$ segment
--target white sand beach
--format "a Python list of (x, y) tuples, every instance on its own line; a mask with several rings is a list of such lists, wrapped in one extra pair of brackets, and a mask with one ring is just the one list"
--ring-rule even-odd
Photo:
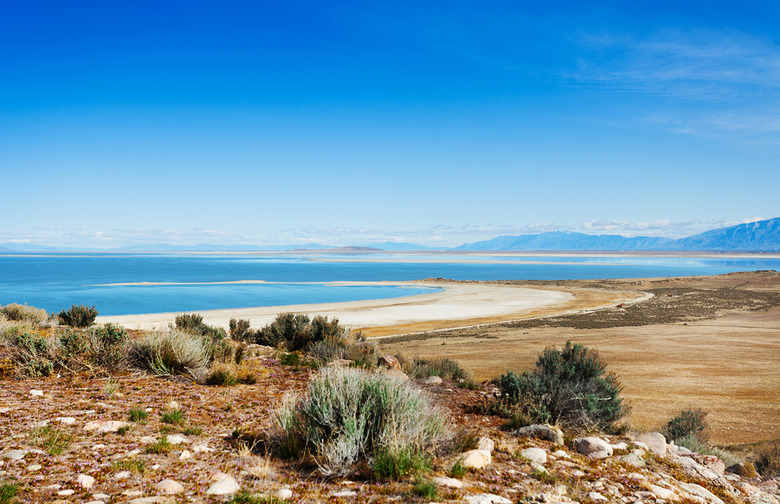
[[(272, 321), (277, 314), (284, 312), (304, 313), (338, 318), (344, 326), (365, 331), (372, 336), (457, 327), (586, 309), (594, 309), (627, 300), (612, 292), (564, 289), (543, 289), (486, 283), (426, 282), (350, 282), (337, 285), (383, 285), (440, 287), (442, 291), (387, 299), (332, 303), (210, 310), (198, 312), (207, 324), (226, 327), (231, 318), (248, 319), (253, 327), (260, 327)], [(98, 322), (120, 324), (130, 329), (163, 329), (173, 322), (177, 313), (148, 314), (98, 317)]]

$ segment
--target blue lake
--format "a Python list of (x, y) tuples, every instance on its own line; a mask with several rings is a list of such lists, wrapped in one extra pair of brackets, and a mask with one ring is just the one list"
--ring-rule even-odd
[[(142, 313), (194, 311), (213, 309), (348, 301), (394, 297), (429, 292), (427, 288), (402, 288), (390, 286), (334, 286), (299, 283), (306, 282), (409, 280), (438, 277), (466, 280), (533, 280), (631, 278), (706, 275), (761, 269), (780, 269), (780, 259), (757, 257), (710, 257), (620, 256), (614, 257), (554, 256), (359, 254), (245, 254), (78, 254), (0, 255), (0, 304), (24, 303), (55, 312), (74, 304), (95, 305), (101, 315), (118, 315)], [(138, 282), (196, 283), (196, 285), (108, 286), (101, 284), (132, 283)], [(228, 282), (240, 280), (260, 280), (273, 283), (263, 284), (197, 284), (201, 282)]]

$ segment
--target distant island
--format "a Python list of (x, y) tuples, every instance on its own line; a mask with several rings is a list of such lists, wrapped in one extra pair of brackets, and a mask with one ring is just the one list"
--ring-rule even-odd
[(189, 245), (155, 244), (140, 245), (109, 249), (59, 248), (30, 244), (8, 243), (0, 244), (0, 253), (25, 253), (66, 251), (125, 252), (308, 252), (316, 251), (339, 252), (458, 251), (550, 251), (661, 252), (665, 251), (688, 252), (780, 252), (780, 217), (775, 218), (711, 230), (691, 236), (677, 239), (650, 236), (596, 235), (566, 231), (558, 231), (533, 234), (500, 236), (489, 240), (463, 244), (452, 248), (427, 246), (406, 242), (388, 242), (376, 244), (346, 245), (326, 245), (315, 243), (280, 245), (234, 244), (227, 245), (207, 244)]

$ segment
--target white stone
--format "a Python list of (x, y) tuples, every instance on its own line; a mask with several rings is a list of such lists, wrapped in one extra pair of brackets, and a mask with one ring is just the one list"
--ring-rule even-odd
[(525, 459), (531, 462), (536, 463), (541, 465), (547, 463), (547, 456), (546, 451), (540, 448), (532, 447), (524, 449), (520, 452), (520, 456)]
[(67, 490), (62, 490), (57, 492), (57, 495), (62, 496), (69, 496), (74, 494), (75, 492), (75, 490), (69, 489), (65, 489)]
[(106, 503), (102, 500), (93, 500), (85, 502), (85, 504), (104, 504)]
[(442, 384), (443, 380), (438, 376), (429, 376), (423, 380), (423, 383), (431, 385), (438, 385)]
[(649, 433), (645, 433), (638, 436), (637, 441), (645, 444), (649, 450), (653, 452), (656, 455), (662, 457), (666, 455), (667, 451), (667, 445), (665, 437), (660, 432), (653, 432)]
[(552, 455), (557, 458), (569, 459), (571, 458), (569, 454), (564, 450), (558, 450), (554, 452), (553, 451)]
[(75, 423), (76, 419), (73, 417), (56, 417), (55, 420), (60, 423), (67, 425), (71, 425)]
[(167, 441), (171, 444), (176, 445), (184, 443), (188, 443), (190, 442), (188, 438), (187, 439), (184, 435), (178, 434), (171, 434), (167, 436)]
[(711, 504), (724, 504), (724, 502), (718, 497), (705, 488), (699, 485), (693, 483), (677, 482), (678, 486), (683, 490), (697, 497), (701, 498), (705, 500)]
[(462, 481), (454, 478), (444, 477), (438, 477), (438, 476), (431, 479), (437, 485), (452, 488), (463, 488), (464, 485)]
[(571, 472), (571, 474), (572, 476), (578, 478), (584, 477), (586, 474), (586, 473), (578, 469), (576, 469)]
[(281, 500), (287, 500), (291, 498), (292, 498), (293, 494), (292, 490), (288, 488), (284, 487), (286, 488), (279, 489), (276, 493), (276, 497)]
[(216, 482), (212, 484), (206, 492), (209, 495), (227, 495), (232, 494), (238, 491), (241, 488), (232, 476), (225, 475), (225, 477)]
[(42, 469), (42, 466), (38, 464), (32, 464), (27, 467), (27, 471), (34, 472)]
[(116, 480), (121, 480), (128, 479), (131, 475), (130, 471), (122, 471), (117, 473), (112, 477)]
[(106, 445), (104, 444), (97, 444), (92, 446), (92, 450), (98, 450), (106, 448)]
[(471, 450), (464, 453), (463, 454), (462, 464), (468, 469), (480, 469), (490, 465), (492, 461), (492, 457), (490, 452), (485, 450)]
[(612, 447), (613, 451), (620, 450), (626, 450), (628, 449), (628, 445), (624, 442), (620, 442), (609, 445)]
[(632, 444), (637, 447), (643, 449), (647, 451), (649, 451), (649, 449), (648, 445), (640, 441), (632, 441)]
[(50, 485), (42, 487), (42, 490), (58, 490), (63, 486), (59, 484), (53, 484), (51, 485)]
[(95, 480), (93, 477), (83, 474), (79, 474), (77, 478), (77, 484), (83, 488), (88, 490), (91, 489), (95, 482)]
[(129, 497), (137, 497), (143, 495), (143, 492), (138, 490), (126, 490), (120, 493), (123, 495)]
[(186, 460), (192, 457), (191, 452), (188, 450), (183, 450), (181, 454), (179, 456), (179, 460)]
[(465, 501), (469, 504), (512, 504), (512, 501), (500, 496), (493, 494), (477, 494), (475, 495), (470, 495), (465, 497)]
[(157, 439), (153, 436), (144, 436), (138, 439), (138, 441), (142, 444), (149, 444), (156, 443)]
[(184, 491), (184, 487), (179, 483), (172, 479), (165, 479), (154, 486), (158, 491), (168, 495), (178, 494)]
[(606, 501), (609, 499), (603, 495), (598, 492), (590, 492), (586, 495), (590, 500), (597, 501)]
[(127, 456), (130, 457), (137, 455), (141, 453), (141, 450), (139, 449), (134, 449), (127, 453)]
[(24, 458), (29, 452), (28, 450), (9, 450), (3, 455), (7, 458), (11, 460), (20, 460)]
[(101, 493), (95, 493), (97, 494), (93, 494), (93, 498), (104, 501), (109, 499), (111, 497), (107, 494)]
[(31, 389), (30, 392), (29, 392), (31, 396), (36, 397), (40, 397), (44, 395), (43, 391), (41, 390), (35, 389)]
[(477, 445), (477, 449), (486, 451), (491, 452), (494, 450), (495, 445), (494, 441), (487, 437), (479, 437)]
[(653, 484), (648, 484), (648, 489), (657, 497), (661, 499), (675, 501), (679, 500), (679, 496), (673, 491)]
[(575, 439), (574, 443), (574, 447), (577, 452), (595, 459), (602, 459), (611, 456), (613, 452), (611, 447), (608, 443), (601, 439), (596, 437), (586, 437)]
[(355, 491), (351, 490), (345, 490), (343, 491), (342, 491), (331, 494), (334, 497), (350, 497), (358, 495)]
[(170, 410), (176, 410), (180, 409), (180, 406), (178, 402), (174, 400), (172, 400), (166, 404), (166, 408)]
[(89, 431), (95, 431), (98, 433), (106, 433), (117, 432), (121, 428), (129, 424), (123, 421), (116, 421), (97, 420), (86, 423), (83, 429)]
[(202, 444), (198, 444), (193, 447), (193, 451), (196, 453), (205, 452), (212, 452), (216, 450), (214, 449)]
[(175, 502), (174, 498), (170, 497), (162, 496), (152, 496), (148, 497), (137, 498), (129, 501), (128, 500), (128, 504), (174, 504)]

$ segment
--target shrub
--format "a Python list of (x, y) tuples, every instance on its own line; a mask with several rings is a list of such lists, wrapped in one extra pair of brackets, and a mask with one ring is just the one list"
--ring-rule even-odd
[(19, 487), (17, 483), (0, 483), (0, 504), (9, 504), (13, 503)]
[(413, 487), (413, 493), (429, 501), (434, 500), (438, 497), (438, 490), (437, 486), (434, 482), (430, 481), (421, 480), (416, 482)]
[(451, 469), (449, 473), (452, 478), (461, 479), (466, 475), (467, 469), (462, 460), (457, 460)]
[(755, 469), (765, 478), (772, 478), (775, 476), (780, 475), (780, 440), (774, 440), (760, 446), (756, 451)]
[(708, 426), (705, 419), (707, 412), (700, 409), (691, 410), (682, 410), (681, 413), (669, 421), (661, 430), (666, 437), (677, 442), (683, 438), (694, 437), (703, 443), (707, 441), (707, 436), (704, 431)]
[(220, 363), (213, 366), (206, 377), (204, 383), (211, 386), (232, 386), (240, 383), (245, 384), (254, 384), (256, 380), (255, 376), (247, 370), (235, 364)]
[(318, 377), (311, 381), (305, 396), (297, 400), (288, 399), (275, 415), (276, 445), (280, 454), (294, 457), (306, 451), (312, 455), (321, 472), (326, 475), (347, 475), (358, 461), (397, 460), (425, 456), (447, 433), (443, 414), (430, 404), (426, 396), (418, 389), (396, 377), (349, 368), (333, 368), (322, 371)]
[(411, 474), (417, 474), (431, 471), (431, 459), (427, 454), (416, 451), (411, 448), (406, 448), (398, 451), (382, 450), (377, 451), (372, 462), (372, 469), (374, 476), (378, 479), (398, 479)]
[(81, 305), (78, 306), (74, 305), (70, 308), (62, 311), (58, 314), (58, 318), (61, 324), (78, 328), (83, 328), (91, 326), (94, 322), (98, 314), (98, 312), (94, 306), (88, 307)]
[(210, 359), (209, 346), (205, 340), (201, 337), (178, 331), (173, 330), (162, 333), (148, 333), (141, 338), (130, 342), (129, 358), (132, 364), (140, 368), (148, 370), (157, 375), (172, 375), (179, 374), (188, 375), (196, 379), (200, 378), (206, 371)]
[(41, 335), (34, 333), (23, 333), (16, 338), (12, 345), (14, 355), (14, 359), (23, 373), (34, 377), (50, 375), (54, 369), (49, 341)]
[(231, 319), (229, 322), (229, 332), (231, 339), (242, 342), (254, 337), (254, 334), (250, 330), (250, 322), (245, 319)]
[(168, 424), (182, 424), (184, 421), (184, 415), (183, 411), (179, 409), (175, 409), (164, 413), (161, 416), (161, 422)]
[(31, 444), (43, 447), (48, 452), (53, 455), (58, 455), (63, 453), (71, 444), (73, 437), (69, 432), (61, 428), (53, 428), (49, 426), (44, 426), (35, 429), (29, 433), (29, 439)]
[(628, 407), (623, 404), (619, 394), (622, 389), (615, 374), (605, 372), (606, 364), (596, 352), (580, 345), (567, 342), (562, 350), (547, 348), (540, 354), (534, 370), (517, 375), (510, 371), (498, 379), (501, 400), (515, 406), (519, 412), (536, 421), (549, 421), (573, 427), (591, 429), (607, 429), (628, 413)]
[(227, 335), (226, 331), (222, 328), (207, 325), (203, 321), (203, 317), (198, 314), (182, 314), (175, 317), (175, 328), (184, 332), (195, 335), (205, 336), (213, 341), (217, 341), (226, 337)]
[(129, 411), (128, 415), (128, 419), (133, 422), (145, 423), (148, 416), (148, 412), (146, 410), (138, 408), (134, 408)]
[(0, 314), (4, 315), (7, 320), (15, 322), (29, 322), (36, 325), (40, 325), (48, 320), (48, 315), (45, 310), (29, 306), (16, 303), (12, 303), (8, 305), (0, 307)]
[(146, 446), (145, 453), (156, 454), (164, 454), (168, 453), (172, 451), (174, 446), (171, 442), (168, 441), (167, 436), (162, 436), (159, 440)]
[(91, 330), (89, 339), (92, 353), (91, 359), (93, 363), (109, 370), (116, 370), (124, 367), (126, 357), (126, 347), (128, 339), (128, 335), (126, 331), (123, 327), (112, 324), (107, 325), (95, 328)]
[(317, 316), (312, 320), (305, 314), (280, 313), (272, 323), (260, 329), (256, 334), (256, 343), (276, 347), (281, 346), (289, 351), (306, 350), (315, 343), (329, 338), (338, 339), (343, 339), (347, 333), (346, 329), (340, 327), (336, 318), (329, 321), (327, 317)]

